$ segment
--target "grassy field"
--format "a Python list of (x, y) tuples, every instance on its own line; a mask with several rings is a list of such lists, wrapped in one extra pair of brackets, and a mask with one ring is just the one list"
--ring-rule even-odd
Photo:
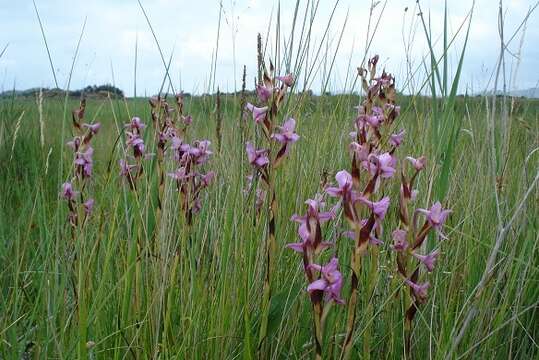
[[(363, 61), (335, 71), (347, 18), (335, 28), (334, 6), (325, 25), (315, 21), (319, 1), (297, 2), (294, 14), (272, 13), (266, 36), (258, 36), (258, 74), (244, 74), (243, 85), (256, 77), (259, 93), (218, 94), (219, 33), (228, 21), (221, 2), (216, 43), (204, 96), (185, 96), (182, 109), (170, 95), (166, 104), (155, 99), (88, 96), (83, 117), (79, 98), (69, 97), (65, 88), (34, 97), (3, 93), (0, 99), (0, 359), (311, 359), (539, 359), (539, 101), (501, 96), (458, 96), (474, 6), (462, 17), (454, 34), (449, 31), (446, 3), (442, 35), (434, 37), (418, 1), (411, 12), (411, 22), (402, 27), (405, 67), (393, 89), (392, 78), (382, 74), (372, 75), (378, 59), (366, 61), (377, 45), (373, 40), (380, 24), (389, 24), (384, 12), (387, 2), (371, 2)], [(505, 66), (509, 43), (520, 33), (524, 40), (527, 18), (536, 8), (531, 9), (513, 36), (500, 33), (501, 53), (488, 87), (506, 87)], [(163, 62), (163, 82), (159, 93), (175, 91), (170, 71), (173, 55), (166, 59), (145, 8), (138, 2)], [(38, 6), (34, 5), (56, 88), (60, 87)], [(332, 95), (332, 71), (347, 75), (341, 90)], [(85, 29), (83, 25), (66, 83), (69, 89)], [(427, 49), (420, 59), (412, 59), (412, 43)], [(281, 26), (281, 15), (293, 16), (289, 34)], [(325, 193), (325, 214), (312, 200)], [(320, 97), (306, 90), (321, 82)], [(303, 257), (286, 245), (299, 242)], [(136, 57), (133, 88), (146, 89), (137, 82)], [(313, 26), (323, 30), (321, 38), (314, 39)], [(205, 139), (210, 140), (211, 155), (206, 159)], [(268, 151), (250, 152), (247, 143)], [(333, 245), (319, 252), (321, 240)], [(404, 141), (393, 135), (405, 129)], [(501, 3), (498, 24), (504, 27)], [(81, 127), (99, 122), (102, 128)], [(135, 117), (147, 125), (141, 130)]]
[[(136, 115), (151, 125), (150, 108), (147, 99), (88, 99), (85, 121), (99, 120), (103, 126), (94, 140), (95, 174), (87, 187), (97, 202), (91, 219), (74, 235), (66, 222), (67, 206), (59, 197), (60, 185), (71, 177), (71, 151), (64, 145), (71, 137), (71, 111), (78, 106), (78, 99), (45, 98), (40, 111), (35, 99), (5, 99), (0, 102), (0, 264), (0, 354), (3, 359), (88, 357), (97, 359), (150, 358), (304, 358), (313, 357), (312, 317), (300, 258), (284, 244), (297, 241), (296, 224), (289, 220), (293, 214), (305, 212), (303, 202), (318, 192), (325, 177), (331, 182), (337, 170), (350, 169), (348, 147), (358, 96), (303, 97), (292, 93), (284, 113), (295, 118), (300, 138), (276, 176), (276, 249), (267, 339), (257, 353), (265, 263), (266, 213), (256, 216), (253, 194), (245, 196), (246, 176), (252, 172), (246, 160), (243, 139), (254, 137), (254, 124), (249, 115), (241, 126), (239, 98), (222, 97), (222, 149), (217, 149), (215, 97), (187, 97), (184, 110), (194, 118), (188, 141), (207, 137), (212, 143), (213, 155), (205, 166), (217, 172), (216, 181), (202, 196), (202, 207), (189, 228), (181, 218), (174, 183), (167, 177), (161, 214), (157, 221), (157, 159), (148, 160), (136, 191), (131, 191), (119, 175), (118, 161), (122, 154), (122, 125)], [(522, 203), (536, 176), (539, 156), (531, 153), (539, 142), (538, 102), (507, 99), (510, 111), (504, 123), (496, 112), (495, 146), (492, 154), (488, 109), (492, 110), (492, 98), (458, 97), (451, 115), (461, 123), (447, 178), (447, 193), (442, 203), (453, 211), (444, 229), (449, 239), (432, 274), (428, 301), (420, 307), (412, 330), (413, 358), (445, 358), (471, 309), (475, 314), (451, 357), (480, 359), (537, 358), (539, 325), (538, 187), (534, 187)], [(368, 281), (361, 278), (353, 358), (400, 358), (404, 357), (403, 309), (391, 278), (395, 271), (390, 248), (390, 230), (383, 232), (380, 259), (372, 298), (361, 297)], [(439, 173), (446, 158), (435, 155), (438, 144), (433, 142), (432, 99), (422, 97), (397, 96), (403, 111), (396, 124), (406, 130), (406, 139), (397, 157), (426, 155), (429, 163), (418, 179), (418, 207), (427, 207), (441, 195)], [(326, 358), (339, 357), (345, 330), (346, 306), (334, 305), (328, 317), (323, 349)], [(350, 286), (350, 242), (340, 239), (329, 253), (338, 253), (344, 280), (343, 296), (346, 301)], [(501, 229), (506, 233), (485, 286), (477, 291), (488, 259)], [(332, 221), (322, 228), (325, 239), (334, 240), (344, 224)], [(383, 225), (391, 230), (398, 225), (398, 206), (394, 201)], [(144, 135), (148, 152), (156, 152), (155, 137), (150, 125)], [(398, 198), (398, 187), (390, 186), (383, 191), (393, 199)], [(174, 171), (173, 161), (166, 158), (166, 171)], [(520, 205), (515, 221), (509, 221)], [(45, 127), (41, 136), (40, 117)]]

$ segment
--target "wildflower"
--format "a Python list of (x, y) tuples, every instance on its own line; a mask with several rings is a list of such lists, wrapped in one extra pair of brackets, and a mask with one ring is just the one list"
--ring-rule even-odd
[(263, 85), (257, 85), (256, 89), (257, 95), (259, 99), (262, 103), (267, 103), (269, 99), (272, 95), (272, 90), (267, 87)]
[(428, 271), (428, 272), (432, 272), (435, 266), (437, 258), (439, 255), (439, 250), (435, 250), (429, 254), (425, 255), (421, 255), (414, 252), (413, 255), (416, 258), (422, 263), (424, 264)]
[(215, 177), (215, 173), (216, 172), (210, 171), (201, 177), (201, 187), (206, 187), (208, 186), (214, 181)]
[(84, 177), (89, 177), (92, 175), (93, 163), (93, 148), (90, 146), (88, 146), (85, 152), (77, 152), (75, 156), (74, 164), (76, 165), (77, 169), (77, 173), (82, 175)]
[(367, 161), (368, 157), (370, 153), (368, 145), (364, 144), (360, 144), (356, 142), (352, 142), (349, 147), (352, 152), (356, 155), (356, 159), (359, 161)]
[(133, 117), (130, 123), (125, 125), (125, 127), (127, 127), (131, 129), (132, 130), (137, 130), (137, 132), (141, 132), (139, 131), (145, 128), (145, 124), (143, 123), (139, 117)]
[(405, 132), (404, 128), (399, 131), (400, 132), (390, 135), (389, 141), (390, 145), (396, 148), (400, 146), (402, 143), (404, 138)]
[(441, 233), (441, 229), (451, 211), (447, 209), (444, 210), (440, 202), (436, 202), (429, 210), (425, 209), (417, 209), (418, 212), (426, 215), (428, 223), (435, 229), (442, 238), (446, 237)]
[(122, 159), (119, 160), (120, 172), (120, 176), (124, 176), (128, 178), (132, 176), (131, 171), (132, 169), (137, 167), (137, 165), (130, 165), (126, 160)]
[(421, 302), (425, 300), (427, 296), (427, 290), (430, 286), (430, 283), (428, 282), (421, 284), (414, 283), (414, 282), (408, 279), (403, 280), (412, 290), (414, 294), (418, 299)]
[(186, 115), (188, 116), (182, 116), (181, 118), (184, 124), (187, 126), (192, 124), (193, 120), (191, 115)]
[(297, 252), (302, 253), (308, 248), (312, 249), (316, 254), (323, 250), (329, 247), (333, 246), (333, 244), (329, 242), (319, 242), (318, 244), (314, 244), (311, 240), (312, 236), (310, 230), (309, 232), (308, 226), (306, 221), (301, 222), (298, 228), (298, 234), (301, 240), (300, 242), (288, 244), (285, 246)]
[(309, 199), (305, 202), (308, 206), (307, 215), (301, 216), (294, 214), (291, 219), (291, 220), (299, 223), (298, 234), (302, 240), (302, 242), (288, 244), (287, 247), (299, 252), (303, 252), (306, 247), (314, 247), (314, 251), (317, 253), (326, 248), (332, 246), (332, 244), (328, 242), (321, 242), (319, 237), (315, 236), (314, 232), (319, 231), (319, 225), (335, 217), (336, 207), (326, 213), (319, 210), (325, 205), (320, 196), (316, 196), (315, 199)]
[(334, 197), (339, 197), (348, 198), (352, 193), (352, 176), (345, 170), (341, 170), (336, 174), (335, 178), (338, 184), (338, 187), (327, 187), (325, 191), (329, 196)]
[[(390, 154), (386, 152), (380, 155), (371, 154), (369, 157), (370, 161), (368, 165), (370, 171), (373, 176), (378, 173), (381, 178), (392, 178), (396, 171), (396, 159)], [(372, 162), (377, 163), (373, 166)]]
[(94, 135), (98, 132), (101, 126), (102, 125), (98, 122), (97, 122), (93, 124), (87, 124), (85, 123), (81, 126), (88, 128), (90, 132)]
[(78, 151), (79, 148), (81, 143), (81, 138), (77, 136), (74, 139), (66, 143), (67, 145), (75, 151)]
[(207, 140), (194, 141), (194, 146), (188, 148), (184, 147), (185, 150), (193, 157), (193, 161), (197, 164), (201, 164), (205, 163), (213, 152), (208, 149), (211, 144), (211, 142)]
[(363, 197), (359, 197), (359, 201), (361, 202), (370, 208), (373, 212), (377, 220), (383, 220), (385, 216), (389, 206), (390, 202), (390, 198), (386, 196), (379, 201), (377, 202), (370, 201), (367, 199)]
[(193, 176), (194, 175), (188, 172), (187, 171), (185, 167), (181, 167), (176, 170), (176, 171), (172, 173), (169, 173), (166, 175), (180, 182), (187, 180)]
[(416, 159), (412, 157), (408, 156), (406, 159), (411, 162), (412, 166), (418, 171), (423, 170), (426, 164), (426, 157), (422, 156), (421, 157)]
[(407, 237), (407, 233), (405, 230), (401, 229), (397, 229), (392, 232), (393, 244), (392, 249), (395, 251), (400, 252), (405, 251), (408, 247), (408, 243), (406, 239)]
[(86, 214), (89, 215), (92, 213), (94, 205), (95, 202), (93, 198), (89, 198), (86, 202), (83, 203), (83, 207)]
[(388, 103), (384, 106), (388, 113), (389, 113), (388, 118), (390, 122), (400, 115), (400, 110), (401, 110), (400, 106), (395, 105), (395, 104)]
[(246, 145), (246, 150), (248, 158), (250, 164), (255, 166), (259, 168), (261, 168), (269, 164), (268, 152), (270, 152), (266, 149), (262, 149), (256, 150), (253, 145), (249, 142), (247, 142)]
[(286, 74), (288, 75), (280, 76), (276, 76), (276, 79), (282, 82), (287, 86), (289, 87), (293, 86), (294, 82), (294, 78), (292, 74)]
[(299, 139), (299, 135), (295, 131), (295, 127), (296, 123), (294, 118), (290, 118), (285, 121), (281, 127), (278, 127), (282, 133), (278, 134), (273, 134), (272, 137), (274, 139), (285, 146), (284, 154), (286, 154), (289, 149), (289, 144), (293, 144)]
[(76, 196), (79, 193), (75, 191), (74, 192), (71, 182), (66, 182), (62, 184), (62, 188), (61, 195), (63, 198), (69, 201), (73, 200)]
[(309, 268), (320, 272), (322, 276), (320, 279), (314, 281), (308, 286), (307, 290), (311, 293), (315, 291), (323, 291), (329, 300), (333, 300), (337, 303), (344, 304), (344, 300), (341, 298), (340, 293), (342, 286), (342, 276), (338, 269), (338, 259), (334, 256), (327, 265), (322, 266), (315, 264), (309, 265)]
[(253, 120), (254, 118), (255, 123), (259, 124), (265, 120), (267, 111), (268, 111), (268, 107), (257, 107), (250, 103), (247, 103), (245, 108), (250, 111), (252, 112)]
[(321, 212), (320, 209), (326, 204), (322, 200), (320, 196), (316, 196), (315, 199), (309, 199), (304, 203), (308, 205), (307, 215), (303, 216), (293, 215), (291, 220), (301, 223), (302, 222), (306, 222), (310, 219), (314, 219), (322, 223), (326, 222), (334, 218), (335, 216), (336, 209), (332, 209), (331, 211), (325, 212)]
[(126, 143), (127, 145), (132, 147), (134, 152), (134, 156), (137, 158), (143, 155), (145, 147), (143, 139), (142, 139), (138, 133), (126, 132), (128, 139)]

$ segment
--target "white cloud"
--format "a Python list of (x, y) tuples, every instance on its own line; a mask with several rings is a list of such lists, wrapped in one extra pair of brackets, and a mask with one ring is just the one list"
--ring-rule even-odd
[[(103, 0), (87, 1), (37, 0), (60, 85), (65, 84), (83, 21), (87, 17), (87, 24), (74, 74), (72, 87), (112, 81), (111, 64), (116, 84), (130, 93), (133, 85), (134, 47), (138, 38), (138, 68), (137, 85), (140, 92), (153, 93), (158, 90), (164, 75), (164, 68), (154, 40), (136, 0)], [(188, 91), (205, 91), (209, 79), (212, 56), (215, 49), (219, 11), (219, 0), (142, 0), (167, 60), (174, 48), (171, 76), (179, 84), (180, 73), (183, 88)], [(24, 88), (38, 85), (53, 86), (53, 79), (32, 3), (0, 0), (0, 47), (9, 42), (9, 47), (0, 64), (4, 88), (9, 88), (16, 79), (17, 87)], [(231, 90), (240, 83), (241, 69), (244, 63), (248, 66), (248, 79), (254, 78), (256, 62), (256, 34), (266, 32), (271, 15), (273, 27), (277, 18), (277, 2), (252, 0), (223, 0), (224, 12), (221, 25), (216, 81), (221, 88)], [(404, 82), (407, 67), (403, 39), (408, 37), (411, 31), (410, 49), (411, 61), (414, 67), (420, 66), (422, 57), (428, 50), (414, 0), (389, 1), (368, 55), (379, 53), (385, 64)], [(498, 3), (490, 0), (477, 0), (463, 75), (462, 89), (473, 82), (476, 89), (486, 85), (489, 74), (485, 69), (493, 69), (499, 49), (497, 29)], [(351, 74), (363, 59), (370, 1), (342, 0), (330, 25), (330, 55), (336, 45), (347, 11), (349, 15), (348, 23), (335, 64), (331, 85), (332, 89), (341, 89), (348, 74), (348, 63), (351, 58)], [(528, 20), (526, 38), (522, 53), (519, 87), (534, 86), (538, 80), (535, 69), (539, 66), (539, 55), (535, 45), (539, 39), (538, 18), (535, 14)], [(441, 53), (443, 21), (443, 1), (432, 0), (421, 2), (425, 15), (429, 14), (437, 51)], [(532, 3), (524, 0), (512, 0), (505, 3), (506, 34), (512, 35)], [(332, 9), (333, 1), (321, 1), (312, 35), (313, 43), (321, 40)], [(449, 1), (449, 24), (451, 31), (455, 32), (469, 11), (470, 1)], [(295, 5), (294, 1), (281, 1), (281, 40), (289, 36)], [(456, 67), (464, 33), (460, 33), (450, 54), (451, 64)], [(518, 52), (519, 40), (519, 35), (509, 46), (511, 51)], [(311, 62), (319, 44), (313, 44), (309, 52)], [(295, 43), (299, 43), (300, 21), (296, 24)], [(375, 9), (375, 20), (383, 5), (383, 0)], [(302, 19), (305, 9), (302, 1), (298, 17)], [(234, 73), (233, 33), (235, 37), (235, 78)], [(323, 63), (318, 69), (318, 76), (323, 72)], [(318, 80), (313, 85), (317, 91), (320, 86)]]

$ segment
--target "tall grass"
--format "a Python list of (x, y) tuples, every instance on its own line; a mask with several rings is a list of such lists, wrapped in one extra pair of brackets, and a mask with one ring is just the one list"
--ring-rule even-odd
[[(288, 218), (302, 211), (304, 200), (312, 196), (335, 172), (350, 165), (347, 154), (348, 136), (360, 97), (350, 94), (312, 96), (295, 90), (287, 98), (283, 112), (296, 119), (301, 139), (276, 175), (276, 251), (264, 352), (256, 353), (260, 324), (265, 314), (261, 306), (264, 279), (266, 223), (256, 210), (256, 194), (245, 192), (248, 171), (243, 142), (255, 134), (254, 123), (242, 116), (245, 101), (254, 101), (254, 95), (245, 93), (245, 99), (223, 94), (219, 95), (219, 131), (211, 118), (211, 97), (185, 97), (184, 111), (195, 119), (186, 140), (205, 138), (220, 146), (208, 164), (217, 174), (217, 181), (203, 197), (202, 209), (187, 232), (174, 183), (167, 179), (162, 190), (162, 204), (158, 204), (157, 158), (148, 161), (136, 192), (130, 191), (118, 174), (117, 162), (123, 155), (123, 124), (136, 115), (151, 124), (151, 110), (146, 99), (87, 99), (86, 120), (100, 120), (104, 126), (95, 138), (95, 176), (90, 186), (97, 204), (91, 222), (74, 243), (66, 223), (67, 211), (58, 196), (61, 183), (70, 175), (66, 149), (68, 112), (78, 106), (79, 99), (44, 97), (37, 107), (35, 100), (13, 97), (0, 100), (0, 358), (11, 359), (35, 357), (68, 359), (84, 356), (95, 359), (154, 358), (313, 358), (312, 313), (306, 293), (302, 266), (284, 244), (296, 242), (296, 227)], [(442, 55), (429, 48), (430, 63), (423, 74), (431, 96), (397, 95), (403, 110), (399, 123), (409, 134), (399, 154), (426, 154), (433, 168), (416, 180), (424, 191), (418, 195), (417, 204), (424, 208), (435, 198), (444, 197), (454, 212), (445, 229), (450, 241), (432, 275), (434, 285), (427, 302), (417, 313), (412, 331), (414, 357), (444, 358), (534, 358), (538, 357), (539, 266), (538, 177), (539, 101), (514, 99), (513, 112), (503, 111), (504, 99), (457, 95), (466, 46), (458, 50), (459, 62), (452, 77), (447, 56), (452, 39), (445, 25)], [(263, 56), (272, 60), (278, 72), (292, 71), (300, 79), (303, 90), (309, 89), (325, 61), (328, 65), (323, 88), (327, 88), (339, 46), (325, 48), (333, 14), (325, 22), (324, 37), (315, 42), (310, 32), (318, 19), (318, 1), (297, 2), (292, 31), (285, 37), (278, 27), (262, 42)], [(402, 331), (402, 309), (385, 286), (394, 264), (381, 262), (373, 285), (372, 308), (358, 306), (352, 359), (367, 348), (372, 358), (403, 358), (405, 337)], [(327, 319), (324, 358), (337, 358), (341, 354), (347, 315), (346, 308), (334, 307)], [(338, 240), (336, 248), (341, 264), (350, 264), (350, 246)], [(174, 89), (169, 73), (170, 63), (160, 50), (163, 67), (163, 83)], [(398, 227), (398, 213), (390, 210), (384, 225), (388, 230)], [(322, 228), (326, 240), (338, 236), (339, 224)], [(144, 139), (151, 152), (158, 146), (149, 128)], [(385, 231), (381, 254), (389, 252), (389, 231)], [(505, 131), (506, 152), (500, 152), (499, 132)], [(424, 22), (424, 36), (433, 45), (428, 23)], [(385, 189), (390, 197), (398, 197), (398, 187)], [(173, 172), (173, 162), (166, 159), (163, 171)], [(339, 39), (346, 24), (339, 24)], [(462, 34), (466, 39), (470, 24)], [(41, 135), (40, 118), (45, 125)], [(367, 331), (369, 344), (363, 344)]]

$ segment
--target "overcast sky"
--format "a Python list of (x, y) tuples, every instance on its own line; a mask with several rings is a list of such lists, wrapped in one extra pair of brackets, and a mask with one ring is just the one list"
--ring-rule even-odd
[[(137, 95), (157, 94), (163, 80), (165, 69), (155, 42), (137, 0), (35, 0), (44, 28), (59, 86), (65, 89), (76, 47), (85, 19), (86, 24), (70, 88), (80, 88), (89, 84), (113, 83), (131, 96), (134, 91), (135, 44), (138, 38)], [(167, 60), (173, 54), (170, 72), (175, 89), (198, 93), (206, 92), (210, 86), (210, 69), (216, 46), (220, 8), (218, 0), (141, 0)], [(54, 86), (54, 80), (32, 0), (0, 0), (0, 51), (8, 45), (0, 61), (0, 90)], [(249, 86), (253, 83), (256, 65), (256, 33), (266, 35), (271, 18), (274, 29), (278, 3), (271, 0), (222, 0), (223, 5), (215, 84), (225, 92), (241, 87), (241, 68), (246, 64)], [(385, 11), (367, 55), (380, 54), (383, 65), (396, 75), (401, 88), (405, 87), (408, 69), (418, 70), (413, 85), (418, 88), (425, 73), (421, 60), (428, 51), (415, 0), (388, 0), (385, 9), (383, 0), (374, 9), (375, 21), (380, 11)], [(353, 75), (364, 55), (370, 4), (368, 0), (341, 0), (336, 10), (322, 52), (334, 53), (347, 13), (348, 19), (328, 84), (330, 91), (348, 90), (347, 75)], [(460, 90), (481, 91), (487, 86), (496, 63), (500, 45), (498, 34), (498, 0), (476, 0)], [(510, 86), (520, 89), (535, 87), (539, 80), (539, 16), (535, 11), (527, 21), (524, 39), (520, 30), (509, 45), (506, 67), (507, 73), (512, 79)], [(504, 0), (505, 38), (511, 37), (536, 0)], [(443, 0), (421, 1), (423, 13), (431, 20), (433, 41), (437, 41), (438, 52), (442, 46)], [(312, 31), (311, 63), (322, 38), (335, 0), (321, 0)], [(453, 0), (449, 2), (448, 25), (453, 36), (470, 11), (470, 0)], [(295, 1), (281, 0), (281, 41), (289, 43)], [(307, 87), (320, 92), (324, 71), (324, 59), (319, 56)], [(455, 70), (464, 35), (464, 26), (450, 51), (450, 70)], [(306, 0), (300, 2), (299, 18), (303, 18)], [(296, 26), (295, 44), (299, 43), (300, 25)], [(409, 41), (409, 49), (408, 68), (405, 47)], [(328, 55), (325, 67), (330, 67), (332, 57)]]

